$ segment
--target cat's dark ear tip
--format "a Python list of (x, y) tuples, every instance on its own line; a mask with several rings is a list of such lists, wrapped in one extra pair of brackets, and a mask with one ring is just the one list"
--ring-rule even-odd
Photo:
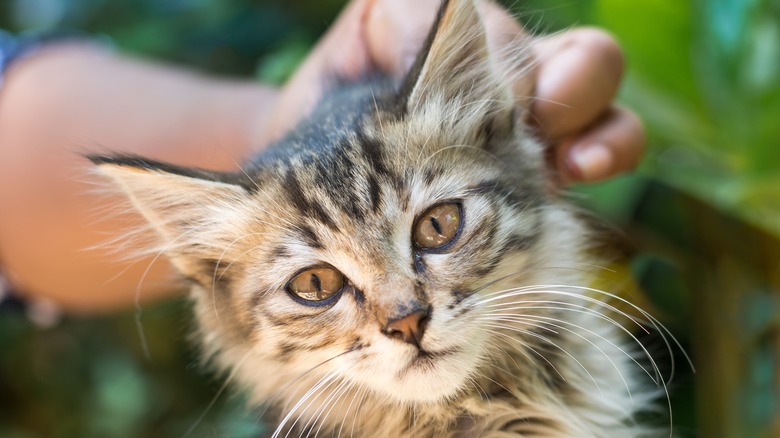
[(113, 157), (103, 155), (95, 154), (81, 154), (85, 159), (89, 160), (92, 164), (97, 165), (109, 163), (113, 160)]
[(139, 172), (144, 173), (159, 173), (216, 182), (235, 185), (239, 186), (250, 192), (257, 190), (257, 181), (250, 178), (243, 172), (221, 172), (180, 166), (161, 161), (146, 158), (138, 155), (124, 154), (105, 155), (98, 153), (90, 153), (82, 155), (98, 168), (100, 172), (112, 174), (119, 170), (130, 171), (135, 174)]
[(110, 165), (148, 169), (152, 169), (156, 168), (155, 164), (159, 165), (162, 163), (155, 163), (149, 160), (139, 156), (115, 154), (116, 155), (106, 155), (94, 153), (83, 154), (83, 156), (93, 164), (97, 166), (106, 165)]

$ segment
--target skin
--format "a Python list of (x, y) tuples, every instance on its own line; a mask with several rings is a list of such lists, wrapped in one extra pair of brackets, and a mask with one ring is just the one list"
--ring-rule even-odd
[[(80, 156), (90, 152), (129, 152), (179, 164), (218, 170), (234, 170), (242, 159), (280, 137), (311, 109), (332, 76), (354, 77), (369, 68), (379, 68), (401, 77), (426, 35), (439, 4), (436, 0), (353, 0), (285, 87), (279, 90), (248, 82), (229, 82), (166, 66), (124, 57), (88, 43), (66, 43), (49, 46), (12, 65), (0, 90), (0, 263), (11, 283), (29, 299), (47, 299), (71, 313), (93, 313), (130, 307), (137, 298), (142, 302), (177, 295), (182, 289), (168, 262), (161, 258), (122, 261), (123, 250), (105, 243), (143, 221), (133, 212), (107, 213), (123, 199), (118, 194), (98, 193), (89, 163)], [(564, 34), (535, 40), (533, 48), (539, 62), (536, 70), (513, 84), (519, 94), (533, 94), (532, 115), (540, 136), (550, 144), (551, 175), (560, 183), (597, 181), (634, 168), (645, 144), (642, 125), (633, 113), (612, 103), (624, 68), (620, 48), (610, 36), (598, 29), (580, 28)], [(516, 42), (523, 31), (510, 15), (491, 2), (481, 3), (490, 45), (498, 50)]]

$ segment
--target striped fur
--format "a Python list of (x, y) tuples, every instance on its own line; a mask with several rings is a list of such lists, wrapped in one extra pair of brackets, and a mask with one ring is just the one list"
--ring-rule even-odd
[[(428, 43), (405, 81), (399, 85), (380, 78), (345, 85), (329, 94), (306, 120), (285, 138), (245, 164), (241, 172), (225, 174), (181, 168), (136, 157), (91, 157), (128, 195), (161, 237), (162, 249), (191, 284), (204, 352), (241, 388), (248, 390), (254, 403), (268, 405), (277, 422), (276, 436), (346, 435), (386, 437), (480, 436), (493, 437), (639, 437), (657, 433), (634, 422), (636, 414), (648, 408), (657, 393), (641, 382), (650, 380), (635, 358), (643, 347), (627, 342), (618, 311), (604, 300), (605, 294), (584, 289), (595, 261), (586, 254), (592, 237), (570, 208), (547, 191), (542, 149), (523, 122), (527, 99), (514, 97), (507, 84), (516, 77), (501, 67), (501, 56), (489, 54), (479, 14), (470, 0), (453, 0), (444, 5)], [(454, 199), (463, 204), (463, 230), (451, 247), (440, 253), (414, 251), (411, 234), (416, 217), (433, 204)], [(284, 286), (301, 269), (325, 263), (343, 272), (349, 283), (337, 298), (319, 306), (304, 305), (287, 294)], [(433, 309), (420, 348), (383, 335), (380, 325), (408, 300), (419, 300)], [(527, 52), (517, 51), (511, 60), (518, 72), (530, 69)]]

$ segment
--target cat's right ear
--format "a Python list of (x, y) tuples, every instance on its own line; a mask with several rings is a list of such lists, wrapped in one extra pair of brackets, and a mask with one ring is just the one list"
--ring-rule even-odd
[[(488, 121), (508, 128), (513, 124), (509, 117), (513, 111), (515, 103), (510, 84), (490, 52), (483, 20), (474, 0), (444, 0), (428, 37), (400, 88), (398, 95), (400, 106), (407, 114), (427, 114), (433, 106), (443, 107), (448, 112), (472, 122), (483, 124)], [(530, 63), (523, 52), (517, 52), (516, 64)], [(480, 114), (487, 115), (490, 120), (478, 120)], [(452, 112), (453, 108), (460, 110)]]
[(113, 156), (87, 155), (88, 159), (96, 165), (99, 173), (111, 179), (128, 197), (134, 206), (161, 237), (166, 250), (185, 253), (192, 256), (206, 258), (222, 253), (243, 225), (247, 209), (243, 208), (251, 199), (252, 183), (248, 179), (231, 174), (185, 168), (134, 156)]
[(398, 94), (399, 110), (417, 120), (436, 120), (435, 124), (445, 129), (474, 133), (486, 132), (492, 135), (506, 135), (514, 129), (515, 120), (523, 119), (529, 109), (530, 99), (515, 99), (515, 91), (522, 92), (526, 88), (514, 90), (514, 85), (520, 78), (524, 78), (533, 64), (528, 42), (520, 33), (510, 47), (505, 48), (498, 54), (491, 53), (483, 18), (474, 0), (444, 0), (437, 18), (414, 64), (404, 80)]

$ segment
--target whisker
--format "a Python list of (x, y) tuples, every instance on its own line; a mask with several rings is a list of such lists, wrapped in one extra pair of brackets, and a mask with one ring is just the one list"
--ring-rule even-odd
[(479, 384), (474, 377), (468, 375), (467, 379), (474, 387), (477, 393), (482, 401), (486, 401), (490, 406), (490, 398), (485, 390)]
[[(287, 390), (290, 386), (300, 381), (310, 373), (323, 366), (338, 358), (342, 357), (354, 351), (354, 348), (350, 348), (345, 351), (320, 362), (305, 371), (301, 373), (295, 378), (291, 380), (268, 396), (267, 399), (271, 400), (275, 398), (283, 392)], [(260, 414), (261, 417), (266, 414), (269, 407), (266, 407)]]
[[(644, 332), (649, 333), (648, 329), (642, 323), (650, 325), (660, 336), (670, 354), (671, 371), (668, 380), (672, 380), (675, 372), (675, 362), (672, 347), (673, 343), (681, 351), (691, 369), (695, 371), (695, 368), (690, 357), (673, 334), (659, 321), (648, 312), (625, 299), (609, 292), (589, 287), (568, 285), (534, 285), (525, 287), (513, 288), (495, 292), (470, 305), (491, 308), (504, 309), (515, 304), (500, 301), (516, 296), (549, 294), (567, 297), (587, 302), (620, 315), (640, 327)], [(673, 425), (673, 414), (671, 400), (668, 390), (668, 384), (666, 379), (662, 378), (659, 367), (650, 353), (638, 339), (629, 332), (629, 334), (640, 347), (651, 362), (653, 370), (659, 378), (652, 380), (660, 385), (665, 393), (670, 421)], [(646, 321), (639, 320), (614, 306), (596, 298), (580, 293), (568, 292), (554, 289), (571, 289), (603, 296), (624, 304), (639, 313)], [(583, 306), (582, 311), (586, 311), (594, 315), (602, 315), (594, 310)], [(615, 321), (617, 327), (623, 326)], [(573, 311), (575, 309), (558, 309)]]
[[(630, 356), (633, 361), (648, 374), (654, 383), (658, 384), (657, 379), (661, 378), (660, 369), (649, 351), (637, 337), (617, 321), (602, 314), (593, 309), (571, 303), (552, 301), (523, 301), (530, 303), (544, 303), (559, 304), (568, 307), (548, 306), (522, 306), (506, 308), (501, 308), (501, 311), (522, 310), (554, 310), (574, 312), (598, 318), (608, 322), (619, 329), (630, 337), (640, 348), (651, 363), (656, 376), (654, 377), (634, 358)], [(490, 312), (485, 315), (503, 315), (514, 316), (514, 314), (503, 314)], [(570, 322), (559, 320), (568, 324), (574, 324)]]
[(352, 426), (351, 427), (350, 438), (353, 438), (357, 421), (357, 420), (360, 416), (360, 413), (365, 405), (365, 403), (369, 396), (368, 390), (366, 389), (356, 411), (355, 415), (353, 418)]
[(237, 363), (232, 369), (230, 373), (210, 402), (201, 414), (185, 433), (181, 437), (186, 438), (195, 430), (215, 404), (221, 395), (222, 395), (234, 378), (238, 371), (252, 352), (250, 349)]
[[(358, 389), (358, 390), (353, 396), (349, 404), (344, 412), (344, 417), (340, 423), (337, 436), (340, 437), (345, 424), (347, 420), (347, 415), (351, 412), (353, 404), (358, 397), (358, 394), (362, 394), (359, 396), (363, 397), (367, 388), (363, 388), (362, 390)], [(356, 418), (356, 414), (353, 418), (353, 425)]]
[[(505, 324), (495, 323), (484, 324), (492, 328), (503, 329), (513, 331), (542, 340), (542, 341), (546, 342), (559, 350), (577, 363), (589, 377), (594, 384), (594, 385), (602, 395), (604, 398), (604, 393), (596, 380), (590, 372), (577, 358), (562, 347), (547, 337), (531, 331), (522, 329)], [(536, 325), (537, 328), (549, 330), (549, 329)]]
[(649, 372), (624, 350), (602, 336), (594, 332), (579, 325), (551, 318), (528, 316), (512, 316), (510, 317), (500, 317), (495, 320), (509, 323), (513, 322), (524, 323), (529, 323), (529, 321), (537, 321), (544, 325), (549, 325), (557, 329), (565, 331), (583, 340), (588, 343), (601, 353), (610, 363), (617, 373), (624, 385), (631, 401), (633, 402), (633, 397), (628, 383), (617, 365), (605, 351), (594, 342), (581, 334), (556, 323), (547, 320), (551, 320), (574, 326), (574, 327), (585, 331), (595, 336), (608, 343), (613, 347), (627, 356), (637, 364), (643, 371), (649, 375)]
[[(573, 303), (568, 303), (565, 305), (581, 309), (579, 312), (589, 314), (604, 319), (619, 328), (636, 342), (650, 362), (657, 377), (651, 379), (657, 384), (662, 378), (660, 368), (653, 357), (641, 341), (632, 333), (616, 321), (598, 312), (594, 309), (577, 305)], [(645, 332), (650, 333), (645, 327), (624, 312), (608, 304), (590, 297), (578, 294), (574, 294), (573, 296), (591, 303), (607, 308), (632, 321)], [(572, 296), (571, 294), (566, 292), (545, 290), (541, 292), (537, 291), (533, 294), (545, 293), (554, 295), (559, 294), (565, 296)], [(501, 308), (504, 310), (512, 310), (505, 307), (512, 303), (501, 303), (492, 305), (486, 307), (492, 307)], [(655, 329), (663, 335), (658, 325), (654, 325)], [(557, 309), (562, 310), (575, 311), (575, 309)], [(667, 347), (671, 354), (671, 348), (667, 342)], [(516, 293), (511, 293), (507, 295), (513, 295)]]
[(536, 363), (531, 357), (526, 354), (524, 350), (527, 349), (537, 355), (549, 365), (564, 382), (566, 379), (563, 375), (553, 363), (549, 361), (546, 357), (537, 351), (532, 347), (526, 343), (521, 340), (504, 333), (495, 330), (487, 329), (482, 327), (478, 327), (479, 330), (485, 331), (495, 336), (499, 336), (507, 339), (513, 342), (518, 343), (524, 348), (517, 351), (528, 359), (532, 363)]
[(165, 245), (162, 249), (158, 250), (156, 254), (148, 264), (146, 268), (142, 274), (135, 291), (134, 298), (134, 307), (135, 311), (134, 320), (141, 343), (142, 350), (146, 359), (150, 360), (150, 353), (147, 340), (143, 328), (143, 324), (141, 320), (143, 310), (140, 302), (141, 296), (142, 286), (153, 266), (167, 250), (174, 246), (177, 242), (188, 234), (192, 233), (201, 229), (203, 226), (194, 227), (182, 233)]
[[(582, 286), (562, 285), (536, 285), (536, 287), (544, 289), (543, 293), (553, 293), (568, 296), (586, 298), (585, 295), (580, 294), (568, 293), (556, 290), (548, 290), (546, 289), (565, 288), (569, 288), (598, 294), (606, 296), (627, 305), (641, 314), (660, 335), (666, 346), (668, 351), (672, 353), (672, 346), (668, 339), (671, 339), (676, 347), (683, 355), (691, 369), (695, 372), (695, 367), (692, 360), (676, 337), (659, 320), (643, 309), (627, 300), (614, 294), (601, 290), (589, 287)], [(614, 307), (591, 297), (586, 297), (591, 298), (592, 302), (605, 306), (638, 324), (639, 324), (634, 318)], [(671, 359), (671, 374), (669, 378), (673, 378), (675, 368), (674, 355), (670, 353)], [(645, 328), (645, 332), (649, 332)]]
[[(489, 308), (502, 306), (507, 304), (501, 302), (495, 303), (496, 301), (519, 296), (545, 294), (558, 295), (578, 299), (603, 307), (624, 317), (630, 320), (645, 332), (650, 333), (641, 322), (631, 315), (603, 301), (582, 294), (557, 290), (553, 290), (538, 286), (529, 286), (529, 287), (510, 289), (506, 291), (503, 295), (495, 296), (477, 303), (477, 305)], [(634, 307), (645, 316), (651, 316), (646, 312), (638, 307)], [(551, 286), (554, 287), (574, 287), (572, 286)], [(494, 302), (493, 304), (484, 305), (489, 302)]]
[[(329, 385), (337, 378), (338, 372), (342, 369), (338, 369), (328, 373), (324, 376), (304, 394), (288, 412), (278, 425), (271, 438), (278, 438), (284, 428), (299, 408), (314, 395), (319, 396), (321, 390), (324, 386)], [(300, 418), (300, 413), (283, 437), (287, 438), (294, 428)]]
[[(324, 402), (321, 408), (318, 409), (317, 414), (312, 423), (312, 430), (319, 421), (321, 417), (324, 420), (322, 421), (313, 436), (317, 437), (327, 418), (338, 402), (345, 393), (352, 388), (352, 384), (347, 380), (342, 380), (340, 384), (337, 387)], [(308, 437), (311, 432), (311, 428), (307, 436)], [(324, 410), (329, 407), (326, 413)], [(326, 416), (322, 417), (323, 412)], [(304, 429), (308, 428), (308, 423), (307, 425)]]

